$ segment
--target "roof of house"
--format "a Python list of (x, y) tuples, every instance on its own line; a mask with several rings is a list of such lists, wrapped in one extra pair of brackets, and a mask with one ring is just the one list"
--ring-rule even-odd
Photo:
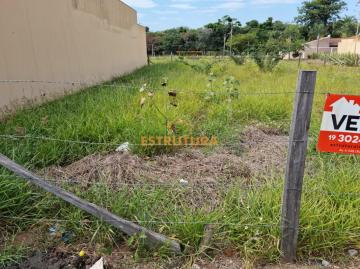
[(351, 37), (341, 38), (344, 39), (360, 39), (360, 34), (357, 36), (355, 35)]
[[(342, 38), (334, 38), (327, 36), (328, 37), (323, 37), (319, 39), (319, 41), (326, 40), (328, 39), (329, 41), (329, 46), (332, 47), (337, 47), (339, 42), (340, 42)], [(307, 44), (312, 44), (317, 42), (317, 39), (313, 40), (312, 40), (306, 43), (305, 42), (305, 46)]]

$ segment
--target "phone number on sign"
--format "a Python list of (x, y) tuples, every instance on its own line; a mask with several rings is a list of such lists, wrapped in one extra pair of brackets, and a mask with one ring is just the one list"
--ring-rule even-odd
[(345, 143), (360, 144), (360, 136), (358, 135), (346, 135), (340, 134), (342, 135), (329, 135), (329, 140), (331, 141), (335, 141), (343, 143)]

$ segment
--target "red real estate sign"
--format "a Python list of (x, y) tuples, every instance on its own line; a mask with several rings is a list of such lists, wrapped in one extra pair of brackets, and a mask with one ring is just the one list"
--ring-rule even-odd
[(360, 96), (342, 95), (328, 95), (325, 106), (319, 139), (317, 149), (322, 152), (333, 152), (345, 154), (360, 154)]

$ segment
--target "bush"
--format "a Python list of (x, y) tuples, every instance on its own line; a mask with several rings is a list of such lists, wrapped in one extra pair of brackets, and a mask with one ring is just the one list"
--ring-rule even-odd
[(360, 56), (356, 54), (352, 53), (343, 54), (333, 53), (335, 54), (323, 53), (315, 53), (311, 55), (311, 59), (318, 59), (330, 62), (331, 63), (338, 65), (347, 66), (360, 66)]
[(351, 66), (359, 66), (360, 59), (359, 55), (355, 54), (348, 53), (346, 54), (337, 54), (325, 55), (322, 57), (327, 57), (327, 61), (328, 60), (333, 63), (338, 65)]
[(245, 63), (246, 57), (242, 55), (238, 56), (231, 56), (231, 58), (236, 65), (243, 65)]
[(253, 54), (252, 57), (255, 62), (260, 69), (262, 71), (267, 72), (271, 72), (276, 66), (280, 61), (281, 59), (280, 55), (274, 55), (268, 54), (264, 55), (260, 54)]

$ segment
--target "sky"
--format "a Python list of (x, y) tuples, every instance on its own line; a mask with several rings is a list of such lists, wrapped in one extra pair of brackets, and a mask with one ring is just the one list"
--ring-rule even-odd
[[(303, 0), (121, 0), (138, 11), (139, 24), (150, 27), (150, 31), (158, 31), (168, 29), (174, 27), (186, 26), (192, 28), (198, 28), (210, 22), (214, 22), (225, 15), (229, 15), (238, 19), (243, 24), (248, 21), (254, 19), (260, 21), (264, 21), (269, 17), (286, 22), (293, 22), (294, 18), (297, 14), (297, 9)], [(356, 5), (358, 0), (344, 0), (347, 4), (347, 10), (343, 11), (343, 15), (351, 15), (359, 17), (359, 13), (360, 7)]]

